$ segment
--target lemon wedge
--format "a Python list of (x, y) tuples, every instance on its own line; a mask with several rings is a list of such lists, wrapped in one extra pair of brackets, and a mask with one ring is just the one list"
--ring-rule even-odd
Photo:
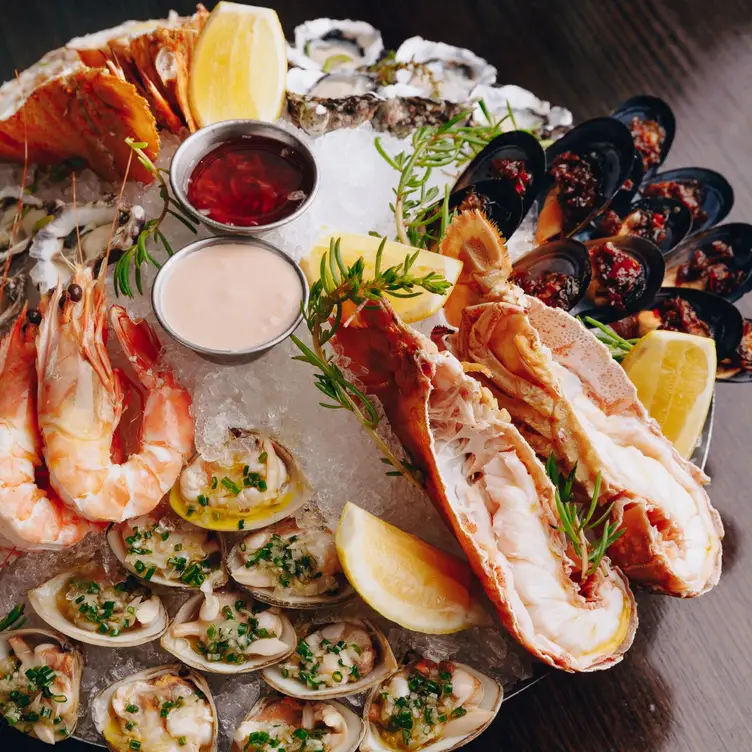
[(347, 503), (343, 510), (335, 538), (338, 554), (347, 578), (363, 599), (380, 614), (410, 630), (430, 634), (450, 634), (476, 625), (489, 623), (486, 614), (470, 590), (475, 580), (467, 563), (395, 527), (351, 503)]
[[(421, 250), (410, 271), (417, 276), (422, 276), (430, 272), (440, 273), (452, 286), (445, 295), (435, 294), (423, 291), (415, 297), (407, 298), (397, 298), (387, 295), (395, 311), (405, 323), (410, 323), (420, 321), (436, 313), (446, 302), (462, 270), (462, 261), (425, 250)], [(375, 270), (375, 261), (377, 252), (382, 239), (377, 237), (350, 233), (329, 233), (317, 241), (308, 255), (300, 262), (310, 285), (319, 279), (320, 263), (323, 254), (329, 252), (331, 239), (340, 239), (340, 251), (344, 263), (349, 267), (362, 257), (365, 264), (365, 279), (371, 278)], [(387, 241), (382, 255), (381, 270), (404, 263), (406, 255), (412, 255), (416, 252), (415, 248), (393, 241)]]
[(714, 339), (664, 330), (656, 330), (643, 337), (628, 354), (622, 364), (630, 379), (635, 385), (640, 399), (650, 414), (659, 424), (665, 436), (670, 439), (682, 457), (689, 458), (693, 452), (702, 431), (712, 398), (716, 373), (716, 353)]
[(247, 118), (271, 122), (279, 118), (285, 95), (287, 66), (285, 37), (276, 12), (272, 9), (222, 1), (218, 4), (210, 15), (197, 43), (191, 68), (189, 86), (190, 106), (195, 119), (201, 127), (224, 120)]

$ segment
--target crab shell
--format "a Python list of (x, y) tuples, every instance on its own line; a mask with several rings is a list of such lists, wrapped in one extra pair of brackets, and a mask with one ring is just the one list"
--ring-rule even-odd
[(160, 599), (158, 615), (154, 622), (114, 636), (88, 631), (73, 624), (62, 612), (57, 604), (58, 595), (70, 577), (76, 576), (76, 570), (66, 570), (36, 588), (29, 591), (27, 597), (32, 608), (45, 622), (69, 637), (88, 644), (114, 648), (119, 647), (128, 647), (143, 644), (159, 638), (167, 628), (169, 619), (166, 610)]
[[(341, 619), (334, 623), (346, 623), (367, 630), (377, 654), (373, 670), (357, 681), (333, 688), (314, 690), (292, 677), (284, 677), (279, 663), (265, 669), (261, 672), (265, 681), (276, 690), (286, 695), (304, 700), (322, 700), (352, 695), (362, 692), (383, 681), (397, 669), (398, 665), (388, 641), (383, 633), (368, 620), (354, 619)], [(320, 623), (304, 631), (306, 636), (327, 626)]]
[[(348, 730), (348, 738), (343, 744), (330, 748), (326, 752), (356, 752), (364, 737), (366, 731), (364, 722), (356, 713), (342, 703), (333, 700), (326, 703), (333, 707), (344, 717)], [(244, 717), (243, 722), (256, 718), (270, 706), (280, 701), (301, 703), (290, 698), (277, 695), (270, 695), (262, 698), (252, 706), (248, 714)], [(229, 752), (244, 752), (243, 748), (234, 740)]]
[[(63, 652), (71, 653), (74, 658), (71, 678), (75, 696), (72, 709), (63, 718), (68, 733), (66, 737), (71, 736), (78, 722), (78, 714), (80, 699), (80, 683), (85, 661), (83, 650), (76, 644), (68, 640), (61, 634), (48, 630), (28, 628), (24, 628), (5, 632), (0, 634), (0, 660), (4, 659), (11, 651), (8, 641), (11, 637), (21, 637), (28, 641), (31, 636), (41, 638), (35, 641), (35, 645), (43, 642), (50, 641), (59, 644)], [(36, 734), (31, 734), (36, 738)]]
[[(209, 687), (205, 679), (198, 673), (178, 663), (146, 669), (133, 674), (118, 682), (111, 684), (96, 695), (91, 704), (91, 713), (94, 724), (98, 732), (105, 737), (105, 746), (113, 752), (129, 752), (129, 748), (125, 746), (116, 746), (116, 742), (110, 741), (106, 736), (107, 727), (111, 721), (110, 702), (115, 691), (120, 687), (138, 680), (150, 681), (166, 674), (171, 674), (191, 683), (204, 695), (210, 707), (213, 720), (213, 731), (211, 743), (201, 748), (200, 752), (216, 752), (219, 725), (216, 707)], [(123, 739), (125, 745), (129, 740)], [(149, 752), (144, 748), (141, 752)]]
[[(483, 697), (477, 708), (488, 711), (494, 714), (483, 726), (465, 736), (443, 738), (418, 748), (415, 752), (449, 752), (464, 746), (484, 732), (493, 721), (501, 706), (503, 699), (503, 689), (499, 684), (487, 676), (467, 665), (459, 663), (454, 663), (455, 667), (461, 668), (479, 680), (483, 689)], [(361, 752), (393, 752), (394, 748), (386, 743), (382, 738), (376, 725), (369, 720), (371, 707), (385, 681), (371, 689), (366, 699), (363, 712), (366, 728), (365, 736), (360, 748)]]
[(261, 669), (283, 660), (289, 656), (295, 649), (297, 642), (295, 630), (287, 617), (281, 613), (276, 614), (282, 622), (283, 630), (280, 639), (288, 646), (286, 651), (273, 656), (259, 656), (242, 664), (231, 664), (219, 662), (210, 662), (205, 660), (191, 648), (188, 640), (174, 635), (172, 630), (176, 625), (195, 620), (198, 616), (204, 597), (203, 593), (198, 593), (187, 600), (178, 611), (169, 627), (160, 640), (161, 647), (187, 665), (205, 672), (219, 674), (238, 674), (247, 673)]

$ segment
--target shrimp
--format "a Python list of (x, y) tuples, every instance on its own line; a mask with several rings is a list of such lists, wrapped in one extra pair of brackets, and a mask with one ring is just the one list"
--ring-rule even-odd
[(143, 321), (132, 321), (123, 307), (113, 306), (110, 312), (111, 325), (145, 392), (138, 451), (121, 464), (112, 461), (109, 449), (123, 411), (124, 391), (120, 375), (113, 369), (106, 347), (106, 304), (103, 276), (95, 280), (90, 269), (77, 268), (66, 295), (60, 285), (44, 303), (45, 313), (40, 329), (37, 348), (38, 396), (38, 415), (50, 480), (64, 502), (86, 519), (117, 522), (150, 512), (172, 486), (193, 446), (194, 428), (190, 395), (169, 369), (156, 366), (161, 346), (152, 329)]
[(53, 490), (40, 488), (34, 476), (42, 469), (42, 443), (36, 419), (36, 401), (35, 340), (37, 328), (27, 321), (25, 308), (11, 330), (0, 342), (0, 381), (4, 387), (0, 390), (0, 536), (18, 550), (58, 549), (74, 545), (88, 534), (102, 528), (68, 509)]

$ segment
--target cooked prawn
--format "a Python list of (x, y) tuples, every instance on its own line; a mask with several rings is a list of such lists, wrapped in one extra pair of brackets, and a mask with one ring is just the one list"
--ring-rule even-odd
[(145, 392), (138, 451), (121, 464), (111, 461), (110, 446), (123, 411), (124, 391), (119, 374), (113, 369), (106, 347), (106, 300), (102, 277), (95, 280), (90, 269), (79, 268), (75, 272), (67, 295), (60, 286), (45, 302), (45, 314), (40, 329), (37, 353), (37, 367), (39, 382), (38, 416), (51, 482), (64, 502), (88, 519), (118, 521), (150, 512), (174, 483), (193, 445), (194, 425), (189, 392), (178, 383), (171, 370), (157, 366), (161, 344), (145, 321), (133, 321), (122, 307), (114, 306), (110, 312), (111, 325)]
[(53, 490), (40, 488), (34, 476), (42, 469), (42, 443), (36, 419), (36, 406), (35, 337), (38, 329), (26, 321), (25, 309), (0, 343), (0, 381), (3, 385), (0, 394), (0, 536), (19, 550), (57, 549), (73, 545), (100, 527), (83, 518), (65, 506)]

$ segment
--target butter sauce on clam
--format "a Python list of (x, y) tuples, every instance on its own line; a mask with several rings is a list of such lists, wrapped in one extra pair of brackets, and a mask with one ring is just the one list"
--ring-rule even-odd
[(108, 748), (114, 752), (124, 752), (180, 749), (184, 752), (213, 752), (217, 749), (218, 719), (214, 702), (207, 684), (201, 675), (178, 664), (171, 664), (138, 672), (106, 688), (96, 696), (92, 704), (92, 717), (97, 730), (103, 735)]
[(237, 729), (230, 752), (243, 752), (250, 750), (257, 752), (277, 752), (281, 749), (293, 752), (355, 752), (364, 736), (364, 724), (360, 717), (343, 704), (332, 700), (324, 702), (301, 701), (290, 697), (267, 696), (257, 702)]
[(51, 626), (68, 636), (85, 643), (110, 647), (124, 647), (142, 644), (158, 638), (167, 629), (168, 619), (166, 610), (159, 597), (131, 575), (115, 581), (107, 577), (103, 571), (66, 570), (26, 594), (29, 602), (38, 615)]
[(180, 608), (168, 630), (161, 639), (161, 646), (185, 664), (202, 671), (221, 674), (245, 673), (259, 669), (286, 658), (294, 651), (297, 641), (295, 631), (286, 616), (275, 608), (259, 608), (248, 595), (234, 590), (215, 593), (195, 594)]
[(345, 696), (361, 692), (384, 679), (397, 668), (397, 663), (386, 638), (370, 621), (357, 619), (344, 619), (339, 621), (316, 627), (298, 642), (296, 652), (286, 660), (263, 670), (262, 675), (267, 683), (284, 694), (302, 699), (324, 699)]

